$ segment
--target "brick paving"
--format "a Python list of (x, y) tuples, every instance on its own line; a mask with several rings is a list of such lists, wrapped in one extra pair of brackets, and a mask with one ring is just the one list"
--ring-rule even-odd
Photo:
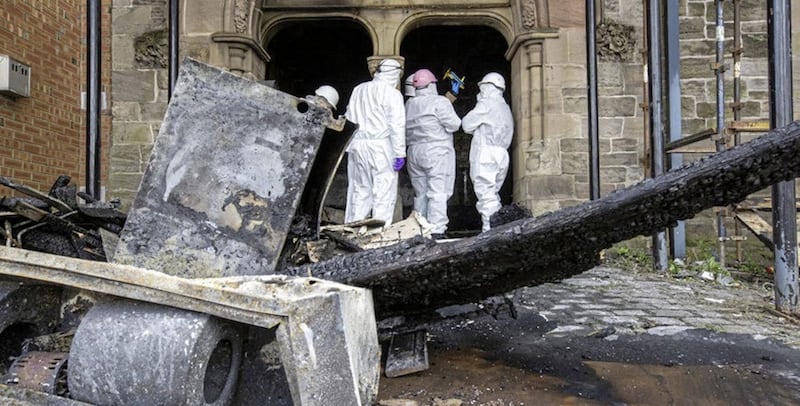
[(755, 339), (770, 338), (800, 350), (800, 324), (792, 317), (783, 317), (769, 310), (774, 309), (772, 284), (768, 282), (752, 283), (739, 281), (737, 286), (726, 287), (718, 283), (697, 278), (677, 278), (652, 272), (637, 272), (606, 266), (600, 266), (567, 280), (518, 290), (513, 293), (513, 300), (520, 306), (538, 313), (549, 321), (557, 323), (558, 327), (548, 332), (548, 336), (587, 335), (603, 331), (613, 333), (605, 338), (611, 340), (622, 334), (639, 334), (672, 335), (688, 329), (703, 329), (719, 332), (752, 335)]

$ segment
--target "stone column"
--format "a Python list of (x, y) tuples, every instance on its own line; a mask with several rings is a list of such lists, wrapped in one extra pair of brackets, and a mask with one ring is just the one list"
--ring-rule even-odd
[(511, 61), (512, 79), (514, 85), (510, 87), (511, 101), (515, 119), (515, 134), (512, 146), (511, 156), (514, 187), (513, 200), (534, 210), (535, 205), (533, 191), (529, 185), (530, 180), (541, 165), (541, 157), (545, 148), (545, 116), (544, 51), (544, 41), (549, 38), (557, 38), (557, 32), (553, 30), (527, 32), (516, 37), (509, 48), (506, 57)]
[(270, 61), (270, 57), (260, 44), (255, 41), (248, 35), (243, 35), (239, 33), (221, 32), (212, 34), (211, 38), (213, 43), (211, 47), (210, 62), (213, 65), (224, 67), (232, 72), (252, 79), (261, 80), (265, 78), (266, 68), (266, 64)]

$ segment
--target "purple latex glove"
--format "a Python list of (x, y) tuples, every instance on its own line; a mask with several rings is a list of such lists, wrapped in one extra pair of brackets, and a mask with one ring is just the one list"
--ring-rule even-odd
[(405, 164), (405, 158), (401, 157), (396, 157), (394, 160), (392, 167), (393, 167), (393, 170), (398, 171), (402, 169)]

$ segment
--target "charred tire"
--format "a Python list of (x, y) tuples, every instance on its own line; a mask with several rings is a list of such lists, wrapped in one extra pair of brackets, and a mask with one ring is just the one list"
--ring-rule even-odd
[(96, 304), (86, 315), (78, 328), (70, 349), (70, 367), (68, 382), (72, 398), (94, 404), (117, 405), (229, 405), (234, 393), (242, 357), (242, 330), (237, 324), (204, 314), (141, 302), (120, 300)]
[(22, 350), (22, 344), (25, 339), (52, 332), (59, 320), (62, 290), (56, 286), (36, 285), (22, 285), (18, 282), (0, 281), (0, 374), (4, 373), (6, 368), (10, 365), (9, 358), (18, 356)]

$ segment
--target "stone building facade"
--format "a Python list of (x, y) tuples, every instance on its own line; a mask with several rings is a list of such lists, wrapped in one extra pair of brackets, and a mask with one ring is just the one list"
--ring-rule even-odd
[[(368, 68), (384, 57), (396, 58), (406, 65), (407, 74), (432, 60), (423, 48), (442, 44), (462, 44), (453, 52), (437, 49), (443, 60), (471, 52), (470, 44), (496, 58), (480, 66), (501, 71), (510, 84), (506, 94), (515, 116), (515, 136), (511, 152), (510, 191), (507, 198), (527, 206), (537, 214), (575, 204), (589, 197), (585, 36), (584, 13), (585, 2), (576, 0), (447, 0), (432, 2), (385, 0), (379, 2), (292, 0), (195, 0), (181, 2), (181, 54), (199, 59), (254, 79), (280, 83), (279, 87), (299, 96), (313, 88), (301, 75), (316, 75), (317, 80), (335, 81), (334, 73), (349, 79), (337, 83), (342, 94), (341, 110), (356, 79), (368, 78)], [(137, 188), (167, 103), (165, 0), (113, 0), (112, 15), (113, 122), (108, 183), (110, 195), (129, 201)], [(600, 35), (598, 72), (601, 185), (602, 195), (642, 180), (647, 175), (648, 143), (644, 135), (642, 32), (643, 8), (641, 0), (604, 0), (598, 4)], [(714, 42), (716, 37), (714, 1), (679, 0), (683, 136), (715, 126)], [(765, 2), (743, 0), (742, 114), (745, 119), (768, 118)], [(725, 2), (727, 62), (731, 59), (731, 2)], [(726, 74), (726, 96), (731, 98), (731, 68)], [(327, 33), (333, 40), (313, 36), (315, 31)], [(477, 83), (479, 72), (474, 68), (470, 80)], [(795, 28), (800, 25), (796, 11), (792, 17)], [(795, 56), (800, 43), (795, 33)], [(733, 117), (729, 106), (725, 117)], [(352, 74), (353, 65), (362, 71)]]

